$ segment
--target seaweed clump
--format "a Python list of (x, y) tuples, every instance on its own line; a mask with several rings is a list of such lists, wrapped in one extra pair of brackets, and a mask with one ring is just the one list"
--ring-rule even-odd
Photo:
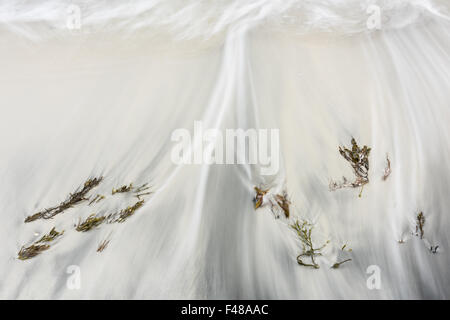
[(23, 246), (20, 250), (18, 254), (18, 258), (21, 260), (26, 260), (32, 258), (49, 249), (51, 247), (48, 243), (53, 241), (57, 238), (63, 235), (64, 231), (59, 232), (54, 228), (53, 227), (49, 233), (44, 235), (42, 238), (35, 242), (31, 245), (27, 247)]
[(22, 247), (18, 254), (18, 258), (21, 260), (26, 260), (32, 258), (49, 249), (50, 245), (45, 244), (39, 245), (32, 244), (31, 246), (27, 247)]
[(115, 189), (117, 188), (113, 188), (112, 191), (112, 195), (113, 195), (117, 193), (125, 193), (129, 192), (133, 189), (133, 185), (131, 182), (128, 186), (126, 185), (120, 186), (122, 187)]
[[(303, 266), (310, 267), (316, 269), (320, 268), (315, 259), (318, 256), (322, 255), (321, 251), (329, 242), (329, 240), (323, 245), (321, 247), (317, 248), (314, 247), (311, 234), (312, 234), (313, 226), (306, 221), (300, 224), (298, 220), (290, 226), (295, 230), (302, 244), (303, 248), (303, 252), (297, 256), (297, 260), (298, 264)], [(310, 257), (312, 263), (305, 263), (301, 258), (304, 257)]]
[(128, 185), (124, 185), (119, 188), (113, 188), (112, 191), (112, 195), (113, 195), (117, 193), (126, 193), (133, 192), (136, 198), (137, 198), (141, 201), (141, 197), (147, 195), (149, 195), (153, 192), (147, 191), (151, 188), (148, 185), (148, 183), (144, 183), (144, 184), (136, 188), (133, 186), (133, 182)]
[(42, 211), (27, 217), (24, 222), (31, 222), (38, 219), (49, 219), (83, 201), (89, 200), (86, 197), (87, 193), (94, 188), (99, 185), (103, 178), (102, 176), (98, 178), (88, 179), (84, 184), (82, 189), (70, 194), (67, 200), (66, 200), (57, 206), (45, 209)]
[(422, 238), (423, 240), (424, 233), (425, 217), (422, 211), (418, 213), (416, 217), (416, 229), (415, 227), (416, 236), (419, 236), (421, 240)]
[(144, 200), (140, 200), (133, 205), (121, 210), (117, 213), (108, 215), (107, 218), (109, 223), (114, 223), (116, 222), (121, 223), (123, 222), (131, 216), (134, 215), (135, 211), (142, 207), (145, 201)]
[(82, 222), (80, 221), (76, 227), (76, 231), (81, 232), (86, 232), (98, 226), (103, 223), (106, 218), (105, 216), (98, 216), (94, 214), (91, 214), (86, 220)]
[[(287, 219), (290, 215), (290, 202), (288, 199), (288, 195), (286, 191), (284, 191), (280, 194), (272, 195), (267, 196), (269, 204), (271, 205), (271, 211), (275, 214), (276, 218), (279, 218), (279, 212), (282, 211)], [(264, 198), (270, 190), (269, 188), (265, 190), (261, 188), (255, 186), (254, 189), (256, 193), (255, 197), (253, 198), (254, 206), (255, 210), (263, 206)]]
[(287, 197), (288, 197), (286, 192), (283, 192), (283, 194), (277, 194), (275, 197), (276, 202), (281, 209), (282, 209), (284, 213), (286, 218), (289, 218), (290, 214), (290, 207), (289, 209), (290, 202)]
[(53, 227), (49, 233), (44, 235), (41, 239), (36, 242), (36, 243), (49, 242), (50, 242), (63, 235), (64, 231), (64, 230), (60, 232), (56, 231), (55, 227)]
[(413, 232), (410, 233), (414, 234), (422, 240), (426, 241), (425, 242), (429, 247), (429, 251), (434, 254), (438, 253), (439, 245), (430, 245), (427, 240), (424, 239), (425, 230), (424, 229), (425, 223), (426, 221), (425, 216), (421, 210), (416, 216), (416, 220), (415, 233)]
[(254, 189), (256, 193), (256, 194), (253, 200), (254, 204), (254, 208), (255, 210), (262, 206), (263, 201), (264, 197), (270, 189), (264, 190), (260, 188), (255, 186)]
[(361, 197), (363, 186), (369, 182), (368, 174), (369, 170), (369, 157), (371, 148), (365, 145), (361, 149), (358, 145), (356, 141), (353, 137), (351, 140), (352, 147), (353, 148), (349, 149), (345, 147), (339, 147), (339, 152), (343, 158), (349, 162), (353, 170), (354, 174), (356, 178), (353, 182), (349, 182), (346, 177), (343, 177), (343, 181), (339, 183), (337, 182), (331, 181), (329, 186), (331, 191), (339, 189), (348, 187), (353, 188), (361, 187), (361, 191), (359, 195)]

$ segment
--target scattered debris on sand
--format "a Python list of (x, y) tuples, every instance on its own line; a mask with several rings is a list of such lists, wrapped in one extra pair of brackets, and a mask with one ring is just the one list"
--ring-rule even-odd
[[(145, 183), (135, 189), (131, 183), (128, 185), (124, 185), (118, 188), (112, 188), (112, 195), (119, 193), (132, 193), (137, 197), (139, 201), (115, 213), (107, 215), (99, 215), (94, 213), (90, 215), (84, 220), (80, 220), (75, 226), (75, 230), (79, 232), (86, 232), (99, 226), (103, 223), (121, 223), (125, 221), (144, 205), (145, 200), (140, 198), (152, 194), (149, 184)], [(51, 207), (43, 210), (26, 218), (25, 223), (40, 219), (50, 219), (70, 208), (84, 201), (88, 201), (87, 206), (98, 203), (107, 197), (99, 193), (94, 196), (88, 196), (88, 193), (102, 182), (103, 176), (92, 178), (85, 181), (82, 188), (78, 188), (75, 192), (69, 194), (66, 200), (57, 206)], [(50, 248), (50, 242), (63, 235), (64, 231), (59, 232), (54, 227), (50, 232), (29, 246), (22, 246), (18, 254), (18, 259), (25, 260), (36, 256)], [(108, 245), (110, 241), (108, 238), (98, 244), (97, 252), (102, 252)]]

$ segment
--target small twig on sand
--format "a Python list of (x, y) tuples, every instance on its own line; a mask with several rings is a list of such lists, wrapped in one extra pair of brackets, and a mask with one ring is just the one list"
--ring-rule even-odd
[(346, 259), (346, 260), (339, 262), (335, 262), (337, 263), (333, 264), (331, 268), (336, 269), (340, 267), (340, 265), (341, 265), (346, 262), (353, 260), (351, 259)]
[(104, 239), (106, 240), (101, 241), (96, 251), (98, 252), (102, 252), (108, 245), (110, 241), (111, 240)]
[(383, 182), (384, 180), (385, 182), (391, 173), (391, 164), (388, 154), (386, 154), (386, 159), (387, 163), (382, 178)]

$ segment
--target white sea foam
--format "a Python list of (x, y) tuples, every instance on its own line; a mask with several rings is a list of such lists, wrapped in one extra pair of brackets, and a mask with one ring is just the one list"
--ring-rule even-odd
[(80, 8), (83, 29), (92, 32), (116, 32), (128, 35), (144, 29), (160, 32), (168, 32), (181, 39), (208, 38), (236, 27), (250, 24), (254, 27), (272, 25), (291, 25), (298, 33), (323, 32), (357, 33), (366, 31), (367, 8), (372, 5), (378, 6), (382, 12), (384, 29), (397, 28), (429, 18), (449, 19), (449, 2), (444, 0), (284, 0), (219, 0), (215, 1), (197, 0), (143, 0), (131, 1), (115, 0), (81, 1), (65, 0), (44, 0), (24, 2), (5, 0), (0, 3), (0, 23), (2, 27), (32, 38), (49, 37), (58, 35), (67, 29), (67, 19), (71, 5)]

